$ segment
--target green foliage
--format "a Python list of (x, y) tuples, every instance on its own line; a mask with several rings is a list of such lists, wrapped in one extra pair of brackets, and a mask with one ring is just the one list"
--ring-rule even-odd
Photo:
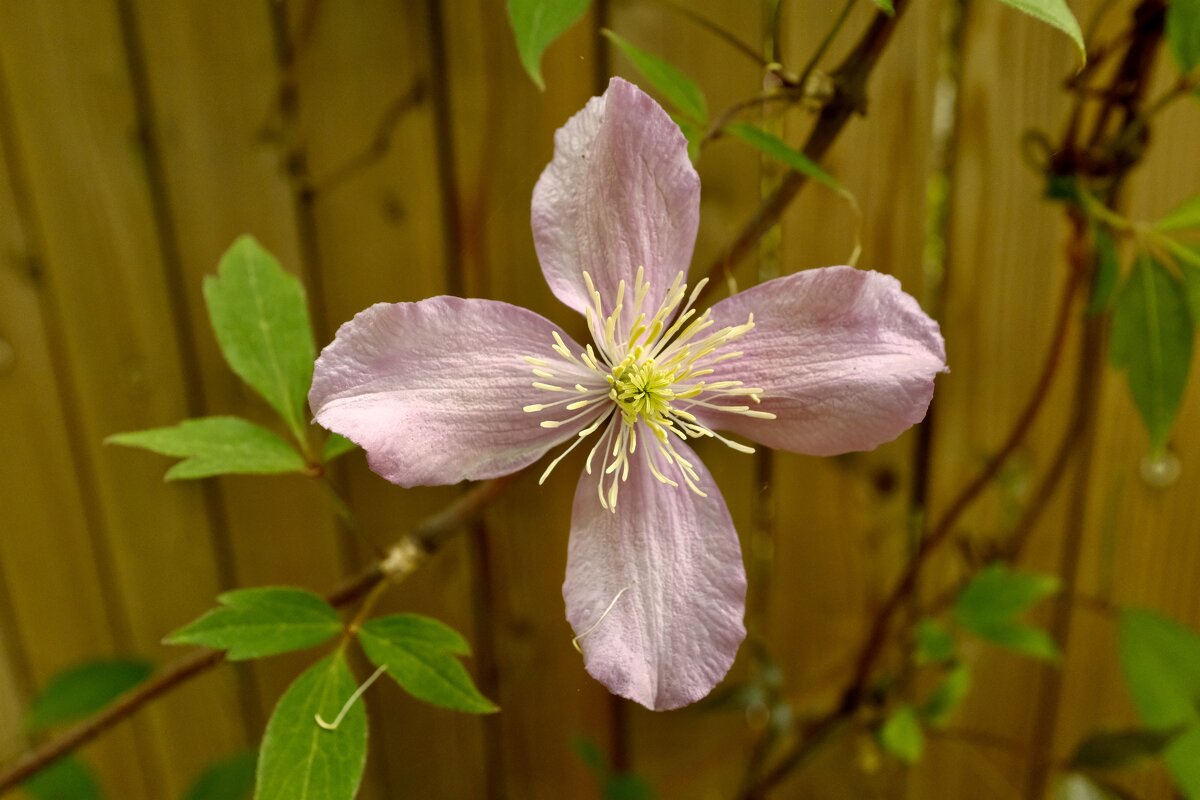
[(895, 12), (892, 0), (873, 0), (873, 1), (877, 7), (889, 16), (894, 16)]
[(87, 766), (80, 761), (67, 757), (37, 773), (21, 786), (22, 791), (33, 800), (100, 800), (103, 796), (98, 783)]
[(998, 562), (988, 566), (975, 575), (956, 600), (953, 610), (954, 619), (960, 626), (986, 641), (1015, 650), (1031, 657), (1052, 660), (1058, 657), (1058, 648), (1045, 631), (1016, 619), (1039, 601), (1058, 591), (1058, 580), (1052, 576), (1013, 571), (1003, 564)]
[(797, 149), (793, 148), (777, 137), (753, 125), (742, 123), (732, 123), (724, 129), (766, 155), (779, 161), (793, 170), (802, 173), (844, 196), (850, 196), (848, 192), (839, 181)]
[(472, 713), (493, 713), (499, 708), (479, 692), (467, 671), (457, 657), (470, 654), (469, 645), (457, 632), (436, 620), (415, 614), (400, 614), (370, 620), (358, 631), (358, 637), (368, 658), (379, 667), (385, 666), (389, 675), (414, 697), (444, 708)]
[(879, 740), (885, 751), (902, 761), (911, 764), (920, 760), (924, 750), (924, 737), (919, 716), (913, 706), (903, 705), (894, 710), (884, 723), (879, 732)]
[(152, 665), (144, 660), (124, 659), (114, 659), (84, 663), (67, 669), (54, 676), (34, 700), (26, 718), (27, 729), (34, 733), (54, 726), (72, 722), (95, 713), (148, 678), (153, 670)]
[(956, 651), (956, 643), (951, 633), (945, 629), (942, 625), (931, 618), (925, 617), (917, 623), (915, 630), (914, 655), (917, 665), (943, 663), (952, 659)]
[(186, 794), (185, 800), (251, 800), (254, 788), (256, 764), (256, 757), (254, 753), (245, 753), (214, 763), (199, 775)]
[(1164, 757), (1176, 782), (1189, 798), (1200, 798), (1200, 635), (1156, 613), (1135, 609), (1126, 609), (1121, 613), (1119, 646), (1120, 658), (1128, 687), (1143, 723), (1159, 730), (1184, 729), (1166, 748)]
[(265, 731), (259, 755), (255, 800), (351, 800), (357, 793), (366, 760), (367, 718), (363, 704), (355, 701), (334, 731), (318, 726), (316, 715), (329, 722), (335, 720), (356, 689), (355, 681), (342, 652), (338, 651), (320, 661), (300, 676), (278, 702)]
[[(1153, 229), (1164, 232), (1182, 230), (1200, 227), (1200, 194), (1182, 203), (1153, 225)], [(1196, 21), (1198, 35), (1200, 35), (1200, 15)], [(1192, 4), (1200, 8), (1200, 0)], [(1172, 3), (1168, 8), (1174, 8), (1176, 3)]]
[(590, 0), (507, 0), (508, 15), (521, 62), (526, 72), (540, 90), (545, 90), (545, 85), (541, 70), (541, 59), (544, 52), (551, 44), (584, 15), (590, 4)]
[(1069, 36), (1078, 48), (1081, 64), (1086, 62), (1086, 50), (1082, 32), (1078, 22), (1065, 0), (1001, 0), (1006, 4), (1058, 29)]
[(1120, 277), (1120, 268), (1117, 250), (1109, 229), (1100, 222), (1092, 222), (1092, 241), (1096, 252), (1097, 262), (1096, 273), (1093, 283), (1092, 292), (1087, 309), (1089, 314), (1101, 313), (1111, 306), (1113, 296)]
[(1112, 329), (1111, 355), (1114, 365), (1127, 371), (1128, 382), (1134, 403), (1149, 434), (1152, 451), (1158, 456), (1163, 452), (1183, 397), (1192, 355), (1193, 326), (1186, 287), (1158, 261), (1143, 252), (1139, 258), (1117, 297)]
[(1200, 0), (1171, 0), (1167, 5), (1165, 29), (1165, 36), (1181, 72), (1187, 74), (1200, 65)]
[(315, 354), (304, 290), (299, 280), (283, 271), (277, 260), (251, 236), (241, 236), (225, 254), (218, 265), (218, 275), (205, 277), (203, 291), (213, 329), (228, 366), (278, 412), (302, 446), (307, 447), (307, 394), (312, 378)]
[(190, 644), (226, 650), (229, 660), (251, 659), (314, 647), (338, 635), (343, 629), (342, 620), (335, 610), (319, 596), (303, 590), (292, 588), (254, 588), (225, 593), (217, 597), (222, 606), (208, 612), (198, 619), (169, 635), (164, 641), (169, 644)]
[(592, 740), (578, 735), (572, 741), (572, 747), (581, 760), (588, 766), (595, 776), (604, 800), (653, 800), (657, 796), (652, 786), (642, 777), (629, 773), (618, 773), (613, 770), (608, 760), (597, 745)]
[(1139, 728), (1115, 731), (1102, 731), (1091, 734), (1078, 745), (1068, 763), (1071, 768), (1082, 770), (1106, 770), (1126, 768), (1146, 759), (1160, 755), (1179, 733), (1179, 729), (1160, 730)]
[(970, 688), (971, 678), (969, 667), (964, 663), (959, 663), (947, 670), (942, 679), (929, 696), (921, 709), (921, 716), (931, 725), (943, 725), (961, 704)]
[(174, 426), (117, 434), (107, 437), (106, 443), (146, 449), (159, 454), (185, 459), (170, 468), (165, 475), (166, 480), (204, 478), (224, 474), (277, 474), (303, 472), (306, 468), (305, 461), (294, 448), (274, 433), (253, 423), (236, 417), (219, 416), (186, 420)]
[(331, 434), (325, 441), (322, 448), (321, 459), (322, 463), (328, 463), (335, 460), (340, 457), (351, 452), (357, 448), (354, 442), (338, 434)]
[(602, 33), (618, 47), (634, 66), (663, 97), (689, 121), (703, 127), (708, 123), (708, 107), (704, 93), (694, 81), (666, 60), (642, 50), (614, 32), (606, 29)]

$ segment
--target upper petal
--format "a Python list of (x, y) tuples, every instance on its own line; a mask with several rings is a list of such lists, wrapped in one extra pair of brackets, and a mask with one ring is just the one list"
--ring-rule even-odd
[(639, 447), (642, 458), (632, 465), (628, 481), (622, 486), (615, 513), (604, 509), (597, 498), (597, 475), (581, 474), (575, 498), (564, 593), (568, 620), (576, 633), (588, 672), (612, 691), (657, 711), (681, 707), (703, 698), (727, 673), (746, 632), (743, 623), (746, 583), (738, 539), (726, 505), (706, 468), (686, 445), (675, 442), (675, 450), (694, 464), (707, 497), (701, 497), (684, 487), (672, 487), (656, 481), (644, 461), (650, 448)]
[(449, 484), (504, 475), (531, 464), (554, 445), (569, 438), (591, 420), (589, 416), (555, 429), (540, 428), (542, 419), (563, 419), (571, 414), (529, 414), (522, 410), (525, 405), (548, 402), (548, 392), (531, 387), (535, 379), (524, 357), (548, 355), (556, 329), (575, 352), (580, 348), (547, 319), (529, 310), (501, 302), (441, 296), (414, 303), (377, 304), (361, 312), (340, 328), (334, 341), (323, 350), (316, 363), (308, 400), (319, 424), (356, 442), (366, 450), (372, 470), (401, 486)]
[(944, 343), (937, 323), (888, 275), (846, 267), (831, 267), (804, 271), (763, 283), (716, 304), (711, 310), (717, 327), (744, 323), (753, 312), (755, 328), (730, 346), (744, 355), (721, 364), (716, 380), (736, 379), (763, 391), (761, 404), (753, 408), (776, 414), (776, 420), (763, 420), (707, 410), (701, 415), (710, 426), (728, 429), (770, 447), (816, 455), (828, 455), (875, 448), (923, 419), (932, 397), (935, 374), (946, 370)]
[[(698, 228), (700, 185), (698, 176), (689, 159), (685, 137), (663, 109), (635, 85), (614, 77), (603, 95), (593, 98), (556, 133), (554, 157), (535, 186), (532, 203), (532, 224), (536, 249), (545, 277), (556, 297), (581, 313), (590, 303), (582, 273), (588, 270), (610, 314), (622, 278), (632, 291), (638, 267), (642, 266), (651, 288), (645, 303), (651, 317), (677, 274), (688, 270)], [(633, 318), (631, 301), (626, 300), (623, 309), (626, 330)]]

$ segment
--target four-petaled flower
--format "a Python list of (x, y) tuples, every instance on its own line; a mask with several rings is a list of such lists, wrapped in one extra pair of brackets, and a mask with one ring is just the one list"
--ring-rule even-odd
[(537, 253), (550, 288), (563, 303), (584, 314), (595, 344), (582, 347), (541, 315), (502, 302), (446, 297), (369, 307), (343, 326), (317, 362), (309, 401), (319, 423), (363, 446), (376, 473), (405, 487), (498, 477), (530, 465), (558, 444), (590, 445), (574, 500), (564, 599), (588, 671), (612, 691), (655, 709), (672, 709), (703, 698), (727, 672), (744, 637), (745, 578), (737, 534), (714, 480), (686, 442), (710, 436), (741, 452), (751, 449), (716, 432), (723, 429), (769, 447), (817, 455), (871, 449), (924, 418), (937, 374), (946, 367), (939, 327), (890, 276), (844, 267), (809, 270), (758, 285), (699, 313), (692, 307), (703, 281), (689, 293), (685, 285), (698, 225), (700, 186), (683, 135), (660, 106), (632, 84), (614, 77), (604, 95), (593, 99), (556, 134), (554, 157), (533, 192), (532, 223)]

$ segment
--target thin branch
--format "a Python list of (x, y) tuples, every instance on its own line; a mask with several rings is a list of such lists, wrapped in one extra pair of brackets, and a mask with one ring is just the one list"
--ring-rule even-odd
[(719, 38), (760, 67), (766, 68), (771, 66), (755, 48), (718, 24), (678, 0), (656, 0), (654, 1), (685, 17), (715, 36)]
[[(154, 700), (224, 662), (226, 656), (222, 651), (201, 650), (177, 661), (91, 717), (23, 755), (0, 773), (0, 796), (12, 790), (35, 774), (92, 740)], [(348, 580), (327, 594), (325, 599), (336, 607), (351, 605), (385, 581), (400, 583), (419, 567), (425, 557), (436, 552), (466, 524), (478, 518), (507, 482), (506, 477), (480, 483), (436, 514), (424, 519), (390, 548), (388, 557)]]

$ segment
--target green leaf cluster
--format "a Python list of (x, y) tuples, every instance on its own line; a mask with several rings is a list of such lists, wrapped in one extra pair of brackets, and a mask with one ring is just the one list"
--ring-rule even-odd
[(1127, 685), (1142, 722), (1154, 730), (1170, 734), (1162, 752), (1168, 768), (1181, 791), (1189, 798), (1200, 798), (1200, 635), (1157, 613), (1138, 609), (1126, 609), (1121, 613), (1119, 643), (1120, 658)]
[[(226, 415), (186, 420), (174, 426), (116, 434), (106, 438), (107, 443), (140, 448), (182, 459), (166, 473), (166, 480), (203, 478), (226, 474), (272, 474), (307, 473), (312, 470), (307, 418), (307, 392), (311, 383), (315, 351), (304, 289), (298, 280), (284, 271), (275, 258), (250, 236), (241, 236), (221, 258), (216, 275), (205, 278), (203, 291), (213, 330), (227, 365), (278, 414), (292, 441), (250, 421)], [(328, 463), (356, 447), (342, 436), (330, 435), (320, 451), (319, 463)]]
[(964, 588), (955, 601), (952, 611), (953, 619), (959, 626), (985, 641), (1014, 650), (1030, 657), (1046, 660), (1056, 660), (1059, 655), (1058, 647), (1045, 631), (1018, 618), (1040, 601), (1056, 593), (1060, 585), (1056, 577), (1012, 570), (1002, 563), (996, 562), (979, 571)]

